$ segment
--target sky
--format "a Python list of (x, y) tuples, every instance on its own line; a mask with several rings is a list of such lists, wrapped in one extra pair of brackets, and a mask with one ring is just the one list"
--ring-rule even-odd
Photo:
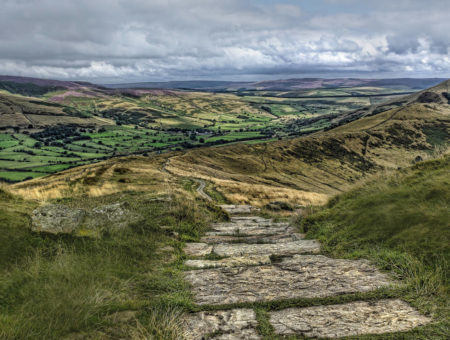
[(58, 79), (84, 80), (100, 83), (183, 80), (253, 80), (307, 77), (348, 77), (371, 78), (416, 77), (450, 77), (450, 0), (209, 0), (0, 0), (0, 74)]

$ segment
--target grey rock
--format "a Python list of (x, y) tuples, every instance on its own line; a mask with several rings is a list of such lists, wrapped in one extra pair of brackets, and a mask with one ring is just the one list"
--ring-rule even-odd
[(35, 209), (32, 214), (32, 230), (42, 232), (46, 232), (56, 234), (62, 233), (69, 234), (73, 233), (82, 223), (87, 213), (82, 209), (70, 208), (64, 205), (50, 204)]
[(271, 260), (269, 255), (257, 255), (255, 256), (233, 257), (217, 260), (189, 260), (185, 261), (185, 265), (189, 267), (198, 268), (212, 268), (229, 267), (248, 266), (257, 265), (270, 264)]
[(366, 261), (360, 260), (356, 261), (333, 259), (318, 255), (296, 255), (274, 265), (194, 270), (185, 272), (185, 279), (191, 284), (195, 303), (200, 305), (207, 304), (227, 304), (244, 302), (269, 301), (297, 298), (307, 298), (324, 297), (357, 292), (365, 292), (393, 284), (392, 280), (386, 275), (380, 272)]
[(99, 226), (106, 227), (109, 229), (120, 229), (125, 227), (134, 220), (134, 216), (132, 216), (129, 210), (125, 208), (124, 203), (113, 203), (115, 204), (106, 205), (94, 208), (89, 215), (89, 219), (87, 225), (88, 228), (98, 228)]
[(308, 337), (333, 338), (366, 334), (377, 334), (406, 331), (428, 323), (432, 320), (422, 315), (406, 303), (397, 299), (382, 300), (367, 302), (362, 301), (338, 305), (319, 306), (304, 308), (291, 308), (278, 311), (270, 312), (270, 322), (274, 328), (276, 333), (280, 335), (300, 335)]
[(220, 209), (221, 208), (230, 214), (242, 214), (251, 213), (257, 211), (261, 210), (260, 209), (249, 205), (220, 205)]
[(205, 243), (187, 243), (184, 249), (185, 254), (189, 256), (204, 256), (210, 254), (213, 248), (213, 246)]
[(304, 235), (293, 232), (286, 234), (279, 234), (264, 236), (265, 235), (245, 236), (217, 235), (208, 235), (201, 238), (202, 242), (211, 244), (226, 243), (246, 243), (250, 244), (259, 243), (284, 243), (288, 242), (297, 241), (303, 239)]
[(262, 338), (256, 332), (257, 322), (255, 312), (251, 309), (232, 309), (234, 310), (202, 312), (185, 315), (183, 319), (186, 340), (201, 340), (205, 339), (224, 340), (258, 340)]
[(74, 233), (80, 229), (93, 230), (97, 230), (103, 228), (111, 229), (124, 228), (136, 218), (129, 210), (125, 208), (123, 202), (97, 207), (91, 210), (76, 208), (72, 208), (64, 205), (56, 204), (51, 204), (40, 207), (34, 210), (32, 214), (32, 230), (57, 234), (62, 233), (69, 234)]
[(211, 230), (205, 234), (209, 236), (212, 235), (229, 235), (233, 236), (260, 235), (288, 234), (295, 233), (295, 230), (285, 223), (272, 223), (268, 224), (256, 223), (252, 224), (234, 223), (223, 223), (219, 224), (211, 225)]
[(213, 247), (213, 251), (216, 255), (231, 257), (249, 255), (262, 255), (266, 254), (271, 255), (287, 255), (307, 253), (316, 253), (320, 252), (320, 244), (315, 240), (297, 240), (299, 241), (294, 241), (282, 243), (268, 244), (244, 244), (240, 243), (226, 244), (218, 244)]

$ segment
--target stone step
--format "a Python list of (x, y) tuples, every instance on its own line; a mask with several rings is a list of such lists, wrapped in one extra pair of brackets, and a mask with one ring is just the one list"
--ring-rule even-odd
[(222, 243), (218, 244), (196, 243), (187, 243), (184, 249), (185, 254), (189, 256), (205, 256), (213, 253), (222, 257), (233, 257), (249, 255), (287, 255), (311, 253), (316, 253), (320, 252), (320, 244), (315, 240), (299, 240), (281, 243), (256, 243), (252, 244), (240, 243)]
[(298, 335), (316, 338), (335, 338), (367, 334), (378, 334), (408, 331), (418, 326), (428, 324), (432, 320), (422, 315), (405, 302), (397, 299), (385, 299), (387, 300), (371, 301), (367, 302), (363, 301), (337, 305), (319, 306), (304, 308), (292, 308), (270, 312), (270, 322), (274, 328), (276, 334), (285, 336), (294, 335)]
[(249, 205), (220, 205), (218, 206), (227, 212), (227, 213), (232, 214), (242, 214), (251, 213), (257, 211), (261, 210), (260, 209)]
[(279, 234), (264, 236), (265, 235), (245, 236), (217, 235), (208, 235), (201, 238), (201, 242), (210, 244), (227, 243), (247, 243), (251, 244), (258, 243), (283, 243), (300, 240), (304, 238), (304, 234), (301, 234), (293, 232), (292, 234)]
[(348, 293), (366, 292), (393, 284), (392, 280), (385, 274), (381, 273), (366, 261), (362, 260), (354, 261), (328, 258), (320, 255), (296, 255), (291, 258), (283, 259), (279, 264), (243, 267), (191, 270), (185, 272), (185, 280), (191, 284), (195, 303), (202, 305), (209, 304), (214, 305), (261, 301), (270, 301), (297, 298), (312, 298), (332, 296)]
[(229, 219), (233, 222), (250, 222), (259, 223), (263, 222), (272, 221), (272, 219), (268, 219), (258, 216), (233, 216)]
[(223, 236), (245, 236), (266, 235), (287, 234), (291, 234), (296, 232), (293, 228), (286, 225), (278, 225), (262, 226), (258, 225), (248, 226), (243, 226), (225, 225), (223, 226), (213, 226), (211, 231), (208, 232), (204, 235), (210, 236), (214, 236), (218, 235)]
[(213, 247), (213, 251), (216, 255), (224, 257), (232, 257), (250, 255), (287, 255), (311, 253), (320, 253), (320, 245), (318, 241), (314, 240), (298, 240), (284, 243), (261, 244), (257, 243), (258, 244), (233, 243), (227, 244), (226, 243), (218, 244)]
[(237, 257), (232, 257), (219, 260), (189, 260), (185, 261), (185, 265), (189, 267), (198, 268), (213, 268), (228, 267), (251, 266), (258, 265), (271, 264), (271, 260), (269, 255), (255, 255), (251, 256)]
[(251, 309), (235, 309), (224, 311), (207, 311), (189, 314), (185, 316), (182, 321), (185, 331), (185, 340), (201, 340), (205, 339), (222, 340), (257, 340), (261, 339), (256, 330), (257, 322), (255, 312)]

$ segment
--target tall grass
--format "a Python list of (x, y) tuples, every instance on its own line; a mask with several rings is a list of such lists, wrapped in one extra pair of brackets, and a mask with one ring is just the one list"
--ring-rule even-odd
[(426, 338), (439, 339), (443, 329), (449, 329), (449, 311), (450, 297), (449, 293), (450, 227), (450, 157), (446, 156), (440, 159), (419, 163), (412, 167), (393, 174), (380, 176), (358, 188), (335, 197), (323, 209), (312, 211), (301, 220), (301, 227), (309, 237), (316, 237), (322, 242), (325, 251), (332, 255), (353, 258), (366, 257), (377, 263), (380, 267), (393, 273), (408, 286), (408, 291), (404, 298), (425, 313), (432, 315), (437, 323), (425, 330)]
[[(218, 210), (188, 198), (172, 197), (169, 202), (149, 199), (133, 194), (122, 194), (100, 199), (92, 198), (74, 202), (63, 202), (77, 206), (128, 200), (130, 208), (142, 218), (125, 229), (105, 232), (97, 239), (37, 234), (29, 231), (29, 213), (35, 205), (1, 192), (3, 199), (0, 205), (0, 236), (0, 249), (13, 249), (12, 241), (18, 244), (20, 251), (2, 261), (0, 268), (0, 339), (59, 339), (74, 335), (96, 338), (103, 337), (121, 337), (140, 339), (179, 339), (182, 331), (179, 324), (180, 306), (190, 303), (190, 295), (180, 273), (183, 239), (196, 239), (211, 218), (217, 218)], [(108, 315), (121, 311), (136, 311), (135, 318), (123, 323), (112, 322)], [(168, 246), (169, 251), (161, 251)]]

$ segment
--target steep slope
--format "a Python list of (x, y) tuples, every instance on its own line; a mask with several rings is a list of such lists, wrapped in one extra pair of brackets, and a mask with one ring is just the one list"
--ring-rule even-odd
[(447, 337), (449, 324), (449, 312), (448, 307), (450, 282), (449, 278), (450, 242), (450, 212), (449, 208), (450, 194), (449, 172), (450, 168), (450, 156), (445, 157), (420, 163), (387, 176), (377, 176), (370, 181), (332, 199), (325, 207), (306, 217), (301, 222), (303, 230), (310, 237), (318, 238), (322, 242), (326, 253), (335, 257), (357, 258), (362, 257), (370, 259), (386, 270), (393, 270), (400, 279), (411, 288), (406, 291), (405, 300), (421, 310), (433, 314), (434, 324), (422, 333), (412, 333), (407, 339), (443, 339)]
[[(225, 196), (232, 201), (260, 204), (272, 200), (287, 200), (308, 203), (308, 198), (315, 194), (328, 196), (340, 192), (347, 186), (373, 173), (407, 166), (416, 161), (428, 158), (437, 148), (442, 152), (448, 147), (450, 122), (450, 105), (444, 102), (434, 103), (422, 103), (417, 101), (424, 93), (440, 91), (447, 86), (446, 82), (434, 88), (406, 98), (407, 103), (400, 107), (360, 119), (332, 130), (316, 134), (305, 138), (269, 143), (262, 145), (237, 145), (214, 149), (192, 150), (183, 155), (171, 158), (167, 170), (180, 175), (198, 177), (212, 181)], [(311, 202), (320, 203), (322, 199), (314, 198)], [(290, 189), (296, 190), (296, 194), (292, 193)]]

